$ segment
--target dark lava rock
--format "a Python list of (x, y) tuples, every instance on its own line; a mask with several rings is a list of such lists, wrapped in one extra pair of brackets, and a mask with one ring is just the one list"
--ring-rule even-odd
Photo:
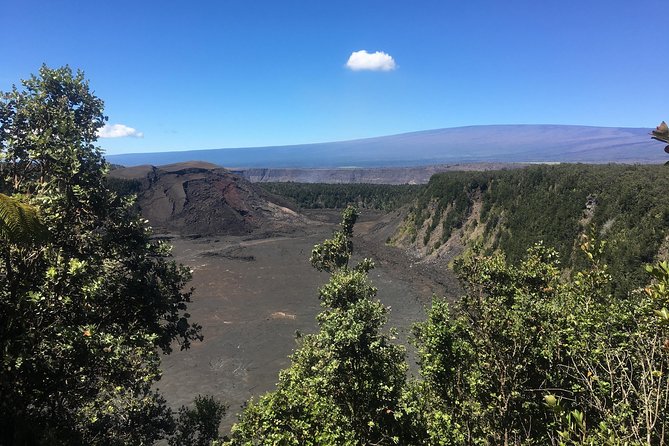
[(241, 235), (253, 232), (281, 232), (293, 230), (304, 225), (308, 220), (297, 213), (295, 206), (283, 199), (269, 194), (243, 178), (219, 166), (203, 162), (187, 162), (155, 167), (148, 165), (117, 169), (111, 171), (109, 175), (116, 178), (137, 180), (141, 182), (138, 204), (144, 218), (148, 219), (152, 226), (186, 235), (192, 234), (207, 235), (217, 234), (230, 235)]

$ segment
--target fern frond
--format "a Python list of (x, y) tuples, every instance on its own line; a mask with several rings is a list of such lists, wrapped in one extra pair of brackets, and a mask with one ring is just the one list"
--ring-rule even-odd
[(39, 218), (38, 210), (34, 207), (28, 204), (24, 203), (13, 197), (5, 195), (0, 193), (0, 235), (11, 243), (18, 243), (43, 239), (46, 234), (45, 229)]

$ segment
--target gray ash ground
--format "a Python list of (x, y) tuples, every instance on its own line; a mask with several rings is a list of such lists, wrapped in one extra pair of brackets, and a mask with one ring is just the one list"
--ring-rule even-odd
[[(163, 358), (163, 377), (158, 386), (173, 407), (189, 404), (196, 395), (211, 394), (230, 406), (222, 425), (222, 432), (227, 433), (245, 401), (274, 389), (279, 371), (290, 364), (289, 356), (296, 347), (295, 332), (311, 333), (317, 330), (315, 317), (321, 309), (316, 290), (328, 280), (328, 275), (317, 271), (310, 266), (308, 259), (313, 246), (331, 235), (340, 216), (338, 211), (314, 211), (307, 214), (315, 223), (286, 235), (203, 237), (175, 237), (170, 240), (176, 260), (193, 269), (193, 301), (189, 307), (192, 319), (203, 327), (204, 342), (193, 344), (189, 350), (175, 352)], [(354, 246), (357, 258), (372, 257), (377, 265), (370, 273), (371, 280), (378, 289), (378, 297), (383, 304), (390, 307), (389, 326), (398, 329), (398, 341), (406, 345), (412, 324), (423, 319), (432, 294), (454, 298), (459, 292), (451, 272), (440, 266), (420, 264), (409, 258), (399, 249), (385, 246), (386, 233), (392, 225), (392, 216), (363, 212), (355, 231)], [(414, 373), (416, 369), (413, 352), (409, 348), (409, 358)]]

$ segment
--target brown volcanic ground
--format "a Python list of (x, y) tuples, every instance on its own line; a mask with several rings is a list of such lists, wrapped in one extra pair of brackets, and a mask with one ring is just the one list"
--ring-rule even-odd
[[(176, 351), (162, 360), (163, 377), (158, 386), (173, 407), (190, 404), (197, 394), (211, 394), (228, 404), (230, 408), (222, 423), (222, 432), (228, 432), (245, 402), (275, 388), (279, 371), (290, 365), (289, 356), (296, 347), (295, 332), (310, 333), (317, 331), (315, 317), (321, 309), (316, 290), (328, 280), (327, 273), (320, 273), (310, 266), (308, 259), (313, 246), (331, 235), (341, 212), (334, 210), (319, 210), (308, 215), (313, 224), (291, 234), (260, 237), (253, 234), (245, 236), (174, 237), (171, 241), (175, 259), (193, 269), (193, 300), (188, 310), (193, 320), (203, 326), (204, 341), (185, 351)], [(383, 304), (390, 307), (389, 326), (398, 328), (398, 342), (407, 345), (412, 324), (425, 319), (424, 307), (429, 304), (432, 294), (456, 297), (459, 291), (451, 272), (436, 266), (417, 262), (409, 257), (400, 249), (377, 243), (377, 238), (386, 239), (378, 224), (385, 226), (387, 215), (363, 213), (355, 228), (354, 249), (358, 258), (363, 256), (373, 258), (377, 267), (370, 272), (370, 278), (378, 290), (378, 297)], [(416, 369), (413, 351), (409, 348), (409, 360), (415, 373)]]
[[(202, 325), (204, 341), (185, 351), (176, 351), (162, 360), (163, 379), (157, 385), (174, 408), (190, 404), (196, 395), (212, 395), (231, 406), (220, 428), (227, 433), (245, 402), (274, 388), (280, 370), (290, 365), (289, 355), (296, 348), (295, 331), (309, 333), (317, 330), (315, 318), (321, 308), (316, 291), (329, 277), (311, 267), (308, 260), (312, 247), (331, 235), (339, 220), (340, 210), (321, 210), (300, 214), (288, 203), (258, 191), (255, 186), (217, 166), (201, 163), (181, 163), (173, 166), (142, 166), (112, 171), (114, 177), (140, 180), (143, 187), (138, 199), (143, 213), (153, 226), (164, 229), (162, 236), (170, 238), (175, 259), (193, 270), (193, 300), (188, 309), (193, 321)], [(402, 219), (402, 212), (390, 214), (364, 212), (355, 227), (354, 247), (357, 258), (372, 257), (377, 265), (369, 274), (378, 291), (378, 298), (390, 308), (389, 325), (398, 329), (398, 342), (407, 344), (412, 324), (425, 318), (424, 309), (433, 294), (455, 296), (460, 293), (451, 272), (441, 266), (417, 262), (400, 249), (383, 244)], [(413, 353), (409, 348), (409, 362), (416, 371)]]

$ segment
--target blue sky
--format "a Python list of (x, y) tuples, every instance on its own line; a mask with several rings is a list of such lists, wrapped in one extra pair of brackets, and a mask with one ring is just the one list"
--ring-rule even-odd
[[(134, 1), (0, 0), (0, 91), (37, 71), (43, 62), (53, 67), (66, 64), (84, 70), (94, 92), (104, 100), (109, 123), (131, 127), (136, 136), (100, 139), (98, 143), (110, 153), (177, 150), (293, 144), (352, 139), (436, 128), (488, 124), (571, 124), (605, 126), (653, 127), (669, 116), (667, 104), (669, 73), (666, 22), (656, 17), (666, 15), (666, 1), (443, 1), (262, 1), (258, 0), (182, 1)], [(360, 51), (382, 52), (386, 70), (353, 70), (346, 66), (352, 53)]]

